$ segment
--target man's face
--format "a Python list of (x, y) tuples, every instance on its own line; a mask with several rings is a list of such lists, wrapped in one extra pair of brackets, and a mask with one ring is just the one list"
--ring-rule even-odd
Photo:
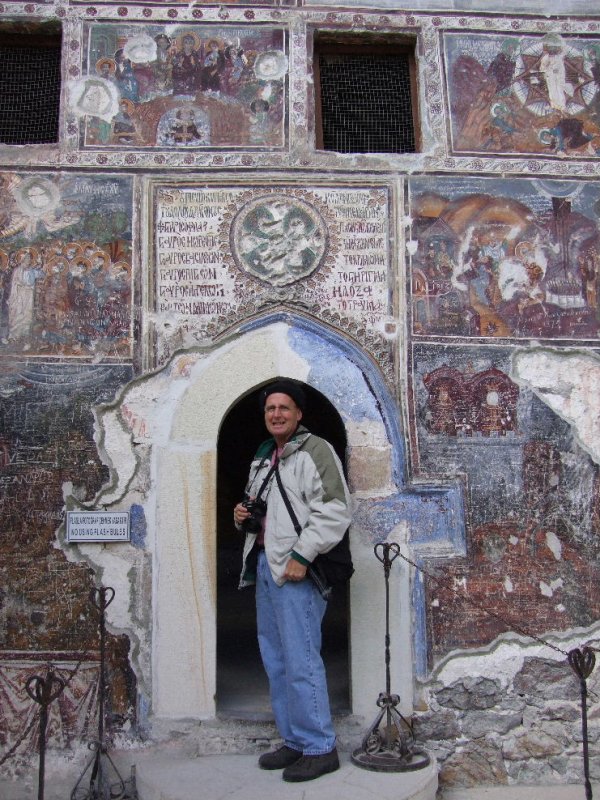
[(289, 439), (295, 431), (302, 417), (302, 412), (298, 407), (290, 396), (282, 393), (274, 393), (267, 396), (265, 407), (265, 424), (268, 431), (275, 439), (277, 443), (281, 445)]

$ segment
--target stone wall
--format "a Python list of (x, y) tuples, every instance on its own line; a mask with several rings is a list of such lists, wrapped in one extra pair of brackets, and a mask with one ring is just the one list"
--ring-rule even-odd
[[(53, 721), (52, 743), (72, 747), (94, 726), (99, 632), (88, 592), (103, 582), (118, 592), (109, 613), (110, 728), (119, 734), (152, 730), (152, 716), (181, 716), (189, 700), (164, 681), (176, 658), (194, 671), (193, 717), (214, 717), (217, 451), (219, 427), (232, 405), (279, 373), (300, 379), (333, 404), (345, 427), (355, 517), (353, 545), (359, 567), (352, 588), (354, 714), (363, 719), (379, 688), (369, 657), (379, 641), (381, 604), (373, 543), (401, 538), (404, 560), (392, 614), (404, 709), (416, 713), (419, 735), (437, 755), (446, 783), (579, 782), (581, 775), (577, 682), (566, 661), (570, 648), (597, 644), (599, 609), (598, 533), (600, 518), (599, 434), (600, 152), (600, 16), (585, 3), (530, 4), (524, 14), (514, 4), (418, 2), (398, 11), (394, 3), (204, 4), (21, 3), (7, 0), (0, 7), (0, 28), (11, 36), (57, 24), (62, 32), (62, 82), (59, 140), (46, 145), (0, 145), (0, 576), (0, 761), (13, 748), (20, 758), (36, 748), (29, 718), (22, 717), (25, 681), (44, 664), (54, 664), (73, 686)], [(419, 152), (340, 154), (317, 149), (313, 49), (316, 34), (380, 36), (414, 46)], [(65, 536), (65, 512), (88, 509), (130, 512), (130, 543), (71, 545)], [(597, 695), (591, 692), (593, 773), (598, 777)]]

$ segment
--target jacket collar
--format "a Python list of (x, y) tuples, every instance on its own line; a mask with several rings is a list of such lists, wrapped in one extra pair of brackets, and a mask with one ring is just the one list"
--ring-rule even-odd
[(301, 448), (311, 434), (304, 426), (299, 425), (296, 431), (292, 437), (284, 446), (281, 455), (282, 459), (286, 458)]
[[(302, 447), (306, 440), (311, 435), (309, 430), (300, 424), (289, 441), (284, 444), (280, 458), (285, 459)], [(276, 446), (275, 440), (271, 437), (261, 444), (257, 452), (257, 457), (262, 458), (266, 458), (271, 456)]]

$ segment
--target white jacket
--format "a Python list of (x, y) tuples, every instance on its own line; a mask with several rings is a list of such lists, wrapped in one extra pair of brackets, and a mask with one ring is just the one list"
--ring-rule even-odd
[[(262, 495), (267, 504), (265, 535), (265, 551), (274, 581), (281, 586), (285, 581), (283, 575), (292, 551), (311, 563), (319, 554), (328, 552), (341, 540), (351, 521), (351, 501), (341, 464), (331, 445), (323, 439), (310, 433), (305, 427), (299, 427), (292, 439), (284, 445), (278, 467), (283, 485), (302, 530), (298, 536), (273, 474)], [(275, 442), (270, 438), (260, 446), (252, 462), (245, 493), (254, 498), (270, 468)], [(240, 588), (255, 583), (256, 561), (256, 534), (246, 534)]]

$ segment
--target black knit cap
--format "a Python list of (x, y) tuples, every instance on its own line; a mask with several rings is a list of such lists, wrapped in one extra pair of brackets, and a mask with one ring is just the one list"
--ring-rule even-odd
[(279, 393), (285, 394), (292, 398), (299, 409), (304, 412), (306, 405), (306, 395), (301, 385), (293, 380), (282, 378), (270, 384), (263, 389), (260, 394), (259, 399), (260, 408), (263, 412), (266, 405), (267, 398), (272, 394)]

